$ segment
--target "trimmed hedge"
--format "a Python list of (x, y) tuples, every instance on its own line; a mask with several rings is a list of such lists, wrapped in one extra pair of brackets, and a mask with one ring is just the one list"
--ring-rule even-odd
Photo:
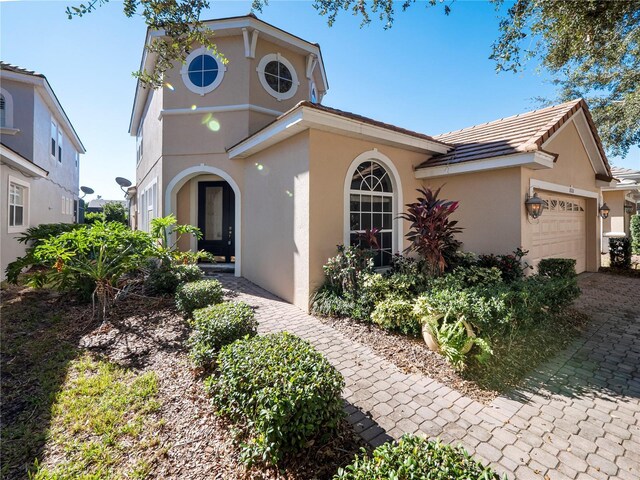
[(499, 480), (499, 475), (473, 458), (460, 446), (456, 447), (410, 435), (405, 435), (396, 443), (386, 443), (376, 448), (370, 456), (365, 454), (355, 458), (354, 462), (343, 469), (339, 469), (333, 480), (377, 480), (384, 479), (421, 480), (425, 479), (440, 480)]
[(149, 268), (149, 272), (145, 279), (144, 284), (145, 291), (149, 294), (156, 295), (174, 294), (180, 284), (201, 280), (203, 276), (202, 270), (196, 264), (164, 265), (159, 265), (152, 263)]
[(640, 255), (640, 213), (635, 213), (637, 214), (631, 216), (630, 226), (630, 230), (632, 242), (632, 250), (633, 254)]
[(187, 342), (192, 360), (199, 366), (208, 366), (213, 362), (220, 348), (246, 336), (255, 336), (257, 332), (257, 323), (253, 309), (247, 304), (243, 302), (225, 302), (216, 305), (212, 305), (202, 309), (198, 309), (193, 312), (193, 330)]
[(194, 310), (206, 307), (214, 304), (221, 303), (223, 299), (223, 293), (222, 286), (218, 280), (211, 279), (185, 283), (178, 286), (175, 297), (177, 309), (187, 318), (191, 318), (192, 314)]
[(630, 238), (625, 237), (620, 238), (609, 238), (609, 245), (610, 265), (612, 268), (627, 269), (631, 268), (632, 247)]
[(577, 275), (575, 269), (576, 261), (575, 259), (559, 258), (547, 258), (540, 261), (538, 265), (538, 272), (541, 276), (553, 278), (573, 278)]
[(222, 348), (217, 359), (219, 377), (211, 376), (207, 381), (207, 386), (218, 412), (240, 426), (245, 434), (245, 440), (241, 445), (242, 459), (249, 464), (256, 460), (276, 464), (288, 453), (304, 449), (315, 436), (334, 429), (343, 415), (343, 403), (340, 396), (344, 383), (342, 375), (318, 352), (306, 341), (286, 332), (239, 340)]

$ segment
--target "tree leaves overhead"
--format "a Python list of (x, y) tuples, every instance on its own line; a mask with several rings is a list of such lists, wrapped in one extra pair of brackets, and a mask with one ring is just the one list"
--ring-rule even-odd
[[(538, 57), (543, 67), (550, 71), (558, 88), (559, 100), (565, 100), (583, 97), (589, 104), (601, 137), (608, 150), (615, 155), (625, 155), (633, 145), (640, 145), (640, 18), (640, 0), (618, 0), (614, 1), (594, 0), (517, 0), (500, 23), (500, 36), (494, 44), (491, 58), (496, 61), (496, 70), (517, 72), (524, 69), (526, 62)], [(501, 6), (503, 0), (494, 2)]]
[[(146, 45), (147, 54), (153, 54), (156, 58), (154, 70), (143, 70), (132, 73), (145, 87), (158, 88), (162, 86), (164, 73), (171, 68), (178, 62), (183, 63), (194, 45), (201, 45), (218, 54), (216, 45), (213, 40), (213, 31), (205, 26), (200, 17), (202, 10), (209, 8), (209, 0), (124, 0), (123, 4), (124, 14), (128, 17), (139, 15), (143, 17), (150, 31), (158, 31), (165, 32), (163, 36), (156, 37)], [(109, 2), (109, 0), (92, 0), (88, 3), (77, 6), (67, 7), (66, 12), (68, 18), (81, 17), (94, 11), (99, 7)], [(227, 61), (222, 58), (223, 64)]]

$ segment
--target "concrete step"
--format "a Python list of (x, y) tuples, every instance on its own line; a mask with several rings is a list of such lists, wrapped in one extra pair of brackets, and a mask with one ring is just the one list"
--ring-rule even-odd
[(199, 263), (198, 265), (204, 273), (206, 277), (206, 275), (212, 275), (218, 273), (235, 273), (235, 263)]

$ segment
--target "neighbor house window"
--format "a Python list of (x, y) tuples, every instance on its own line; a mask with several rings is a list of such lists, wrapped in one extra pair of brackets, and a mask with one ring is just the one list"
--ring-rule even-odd
[(285, 100), (294, 96), (297, 90), (298, 84), (298, 79), (294, 66), (285, 58), (279, 54), (268, 54), (261, 59), (257, 68), (259, 79), (264, 89), (271, 95), (279, 100)]
[(139, 200), (140, 222), (140, 226), (142, 230), (149, 232), (151, 225), (151, 220), (157, 217), (157, 182), (155, 182), (145, 189), (140, 196)]
[(57, 125), (56, 123), (52, 121), (51, 124), (51, 156), (55, 158), (57, 155), (57, 142), (58, 138), (57, 129)]
[(141, 127), (136, 138), (136, 146), (137, 164), (141, 161), (143, 153), (143, 132), (142, 127)]
[(13, 98), (10, 92), (5, 89), (0, 87), (0, 127), (10, 129), (14, 127), (13, 110)]
[(6, 103), (5, 96), (1, 94), (0, 95), (0, 127), (4, 127), (7, 126), (6, 117)]
[(59, 129), (58, 132), (57, 136), (58, 144), (58, 153), (57, 157), (59, 162), (62, 163), (62, 143), (63, 138), (62, 133)]
[(386, 169), (380, 163), (373, 161), (366, 161), (359, 164), (352, 177), (349, 194), (349, 228), (351, 245), (361, 244), (360, 235), (368, 230), (378, 230), (376, 236), (379, 246), (375, 253), (374, 262), (376, 267), (389, 266), (393, 252), (394, 224), (394, 197), (393, 184), (390, 176)]
[(185, 63), (181, 71), (182, 77), (186, 87), (191, 91), (198, 94), (203, 95), (214, 90), (222, 81), (226, 68), (222, 62), (208, 50), (204, 47), (200, 47), (194, 51), (186, 58)]
[(8, 225), (10, 229), (18, 229), (27, 225), (27, 198), (28, 184), (14, 180), (10, 180), (9, 182), (8, 197)]

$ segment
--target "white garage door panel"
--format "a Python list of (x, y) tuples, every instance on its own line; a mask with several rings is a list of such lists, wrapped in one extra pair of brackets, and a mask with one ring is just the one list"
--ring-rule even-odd
[(576, 271), (580, 273), (586, 270), (586, 219), (585, 210), (586, 204), (584, 198), (539, 192), (539, 196), (545, 201), (545, 210), (534, 226), (531, 255), (534, 266), (543, 258), (574, 258), (576, 262)]

